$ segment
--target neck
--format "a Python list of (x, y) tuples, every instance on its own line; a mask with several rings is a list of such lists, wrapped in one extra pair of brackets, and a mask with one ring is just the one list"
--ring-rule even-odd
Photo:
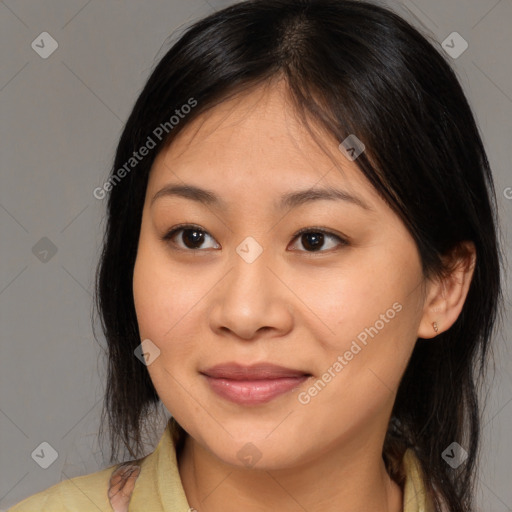
[(367, 512), (371, 510), (377, 512), (403, 512), (402, 488), (388, 476), (381, 453), (381, 447), (364, 445), (340, 449), (332, 449), (301, 465), (290, 468), (271, 470), (235, 467), (225, 463), (187, 435), (178, 459), (179, 471), (189, 505), (201, 512), (224, 512), (228, 503), (231, 510), (243, 510), (247, 512), (259, 512), (271, 510), (321, 512)]

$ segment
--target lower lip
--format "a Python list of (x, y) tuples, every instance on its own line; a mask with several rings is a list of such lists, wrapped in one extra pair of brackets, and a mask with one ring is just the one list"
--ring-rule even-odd
[(305, 375), (300, 377), (291, 377), (260, 380), (248, 380), (244, 381), (220, 378), (214, 378), (209, 376), (205, 376), (211, 389), (220, 396), (235, 403), (242, 405), (255, 405), (268, 402), (275, 398), (296, 388), (310, 377)]

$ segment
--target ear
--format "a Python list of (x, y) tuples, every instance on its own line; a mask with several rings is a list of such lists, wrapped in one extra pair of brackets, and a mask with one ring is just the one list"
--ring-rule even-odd
[[(456, 321), (463, 307), (470, 285), (476, 262), (476, 250), (472, 241), (463, 241), (445, 257), (446, 264), (449, 269), (447, 276), (429, 281), (425, 298), (423, 314), (418, 330), (418, 337), (426, 339), (432, 338), (449, 329)], [(436, 332), (433, 326), (434, 321), (437, 325), (438, 331)]]

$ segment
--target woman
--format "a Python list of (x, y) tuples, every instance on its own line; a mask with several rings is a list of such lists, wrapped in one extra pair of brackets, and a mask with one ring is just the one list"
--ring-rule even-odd
[[(128, 462), (61, 483), (18, 504), (12, 511), (81, 510), (170, 510), (403, 511), (472, 511), (479, 432), (478, 377), (483, 375), (501, 294), (494, 187), (486, 155), (469, 105), (450, 66), (422, 35), (394, 13), (370, 3), (342, 0), (254, 0), (235, 4), (194, 24), (160, 61), (139, 97), (122, 133), (110, 179), (94, 195), (108, 198), (108, 222), (97, 282), (98, 306), (109, 348), (109, 370), (105, 408), (109, 422), (113, 462), (121, 445), (130, 453)], [(142, 458), (142, 425), (160, 400), (172, 416), (155, 451)]]

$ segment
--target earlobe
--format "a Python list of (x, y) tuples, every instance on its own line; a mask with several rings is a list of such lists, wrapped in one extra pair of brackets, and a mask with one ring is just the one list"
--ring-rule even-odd
[(468, 293), (476, 262), (476, 250), (472, 241), (464, 241), (448, 255), (446, 264), (447, 270), (444, 276), (430, 282), (430, 286), (425, 300), (423, 314), (417, 333), (418, 338), (430, 339), (447, 330), (454, 324), (461, 312)]
[(425, 300), (424, 307), (423, 316), (420, 323), (417, 336), (421, 338), (428, 339), (436, 337), (441, 332), (446, 330), (443, 320), (445, 319), (447, 308), (446, 294), (444, 290), (443, 280), (439, 279), (436, 281), (431, 281), (429, 289)]

